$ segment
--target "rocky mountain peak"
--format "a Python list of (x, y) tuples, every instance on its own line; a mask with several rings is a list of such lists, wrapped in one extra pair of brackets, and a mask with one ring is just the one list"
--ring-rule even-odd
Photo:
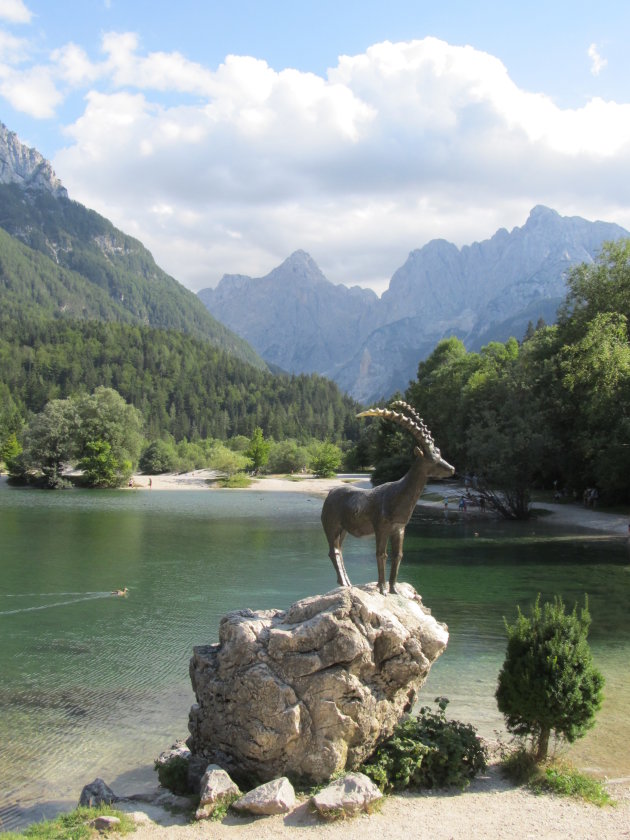
[(15, 183), (26, 190), (47, 191), (51, 193), (56, 197), (67, 197), (67, 191), (55, 174), (50, 163), (36, 150), (22, 144), (15, 133), (8, 130), (4, 124), (0, 123), (0, 183), (4, 184)]
[(302, 282), (309, 285), (322, 282), (330, 283), (324, 276), (316, 263), (308, 253), (302, 250), (298, 250), (293, 253), (279, 266), (271, 271), (269, 275), (265, 278), (273, 282), (281, 278), (286, 282), (293, 284)]

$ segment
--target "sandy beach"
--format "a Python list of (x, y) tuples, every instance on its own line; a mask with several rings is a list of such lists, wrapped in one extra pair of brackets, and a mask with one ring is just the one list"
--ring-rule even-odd
[[(270, 840), (274, 838), (318, 837), (345, 840), (363, 840), (374, 837), (407, 840), (411, 837), (425, 837), (437, 840), (511, 840), (515, 838), (542, 838), (550, 840), (622, 840), (630, 837), (630, 778), (609, 781), (609, 791), (618, 804), (614, 807), (600, 808), (567, 798), (534, 794), (504, 781), (498, 763), (492, 763), (485, 774), (475, 780), (466, 792), (445, 791), (387, 797), (376, 813), (334, 823), (320, 822), (304, 801), (287, 816), (245, 818), (230, 814), (224, 821), (186, 824), (184, 818), (149, 804), (136, 811), (139, 803), (128, 803), (123, 808), (133, 812), (138, 823), (136, 840), (192, 840), (209, 837), (219, 840)], [(575, 504), (536, 504), (545, 508), (557, 524), (589, 528), (612, 535), (628, 535), (628, 517), (605, 513)], [(333, 479), (268, 477), (254, 479), (251, 489), (261, 492), (299, 492), (324, 497), (331, 488), (352, 481), (363, 487), (370, 487), (364, 476), (344, 476)], [(151, 476), (151, 490), (176, 489), (209, 489), (208, 480), (216, 475), (209, 470), (198, 470), (181, 475)], [(134, 476), (136, 487), (148, 489), (149, 476)], [(456, 497), (462, 489), (448, 485), (447, 494)], [(442, 502), (420, 503), (432, 507), (441, 507)]]
[[(572, 502), (558, 503), (535, 503), (536, 508), (547, 510), (551, 517), (549, 521), (562, 525), (587, 528), (615, 535), (629, 536), (630, 517), (607, 513)], [(344, 474), (334, 478), (323, 479), (308, 475), (291, 478), (284, 476), (263, 476), (252, 479), (251, 489), (262, 492), (296, 492), (325, 497), (331, 488), (350, 483), (358, 487), (371, 488), (368, 475)], [(152, 476), (137, 474), (132, 477), (133, 489), (170, 490), (213, 490), (217, 476), (217, 472), (208, 468), (179, 474), (173, 473)], [(463, 485), (451, 484), (427, 486), (426, 491), (449, 495), (452, 501), (448, 516), (480, 516), (479, 510), (463, 514), (459, 512), (455, 503), (463, 490)], [(419, 506), (442, 509), (442, 502), (420, 500)]]

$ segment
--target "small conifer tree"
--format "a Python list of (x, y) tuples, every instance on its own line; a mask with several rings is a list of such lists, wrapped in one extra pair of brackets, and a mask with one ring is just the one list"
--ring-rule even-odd
[(587, 599), (579, 614), (576, 603), (571, 614), (567, 614), (561, 598), (556, 596), (553, 602), (541, 605), (539, 595), (527, 618), (518, 607), (518, 616), (513, 626), (505, 622), (508, 638), (506, 657), (499, 675), (496, 696), (499, 710), (504, 714), (507, 729), (518, 736), (531, 737), (536, 761), (545, 761), (551, 733), (572, 743), (594, 725), (594, 717), (602, 702), (603, 676), (594, 666), (587, 636), (591, 621)]

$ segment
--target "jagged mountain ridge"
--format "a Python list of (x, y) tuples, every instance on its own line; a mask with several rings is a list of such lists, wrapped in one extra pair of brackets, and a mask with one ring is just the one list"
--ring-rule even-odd
[(371, 290), (332, 284), (324, 276), (312, 258), (303, 251), (297, 251), (264, 278), (254, 279), (241, 275), (225, 275), (216, 289), (205, 289), (198, 293), (201, 300), (217, 318), (239, 334), (245, 336), (267, 362), (289, 372), (321, 373), (335, 367), (339, 358), (346, 358), (353, 353), (358, 341), (375, 327), (374, 315), (378, 297)]
[(412, 253), (392, 277), (388, 289), (380, 299), (356, 287), (335, 286), (326, 279), (309, 255), (299, 250), (264, 278), (225, 275), (215, 290), (202, 290), (199, 295), (214, 316), (246, 339), (268, 361), (292, 371), (315, 371), (330, 377), (357, 400), (369, 403), (404, 389), (416, 374), (418, 362), (427, 357), (441, 338), (453, 335), (460, 337), (469, 350), (477, 350), (490, 341), (523, 336), (529, 322), (541, 318), (551, 324), (566, 292), (566, 273), (573, 264), (593, 261), (604, 241), (630, 236), (628, 232), (616, 224), (588, 221), (579, 217), (563, 217), (547, 207), (535, 206), (523, 227), (498, 230), (490, 239), (460, 248), (444, 240), (434, 240)]
[(99, 214), (70, 199), (49, 163), (35, 150), (22, 145), (16, 135), (0, 122), (0, 226), (10, 236), (0, 238), (0, 310), (13, 318), (25, 311), (29, 316), (88, 318), (136, 323), (145, 326), (176, 329), (206, 340), (259, 368), (266, 369), (266, 364), (246, 341), (212, 317), (198, 297), (157, 266), (150, 252), (137, 240), (125, 234)]

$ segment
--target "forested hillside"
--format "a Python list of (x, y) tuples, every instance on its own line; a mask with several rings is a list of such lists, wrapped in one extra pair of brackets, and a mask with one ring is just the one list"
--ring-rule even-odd
[(39, 412), (49, 400), (92, 391), (98, 386), (110, 387), (141, 411), (149, 440), (170, 433), (176, 440), (212, 437), (223, 439), (237, 435), (251, 436), (255, 427), (261, 427), (265, 434), (278, 440), (288, 437), (304, 440), (311, 438), (338, 440), (356, 437), (358, 430), (356, 418), (357, 405), (349, 397), (343, 396), (335, 384), (316, 375), (276, 376), (246, 363), (204, 341), (180, 332), (111, 322), (0, 317), (0, 422), (15, 410), (23, 417), (30, 412)]
[(198, 298), (157, 266), (151, 255), (139, 241), (119, 231), (107, 219), (64, 196), (57, 196), (46, 190), (26, 191), (16, 184), (0, 184), (0, 227), (9, 234), (0, 237), (0, 303), (4, 312), (57, 317), (94, 318), (127, 322), (179, 330), (209, 341), (260, 368), (267, 367), (250, 346), (211, 316)]

